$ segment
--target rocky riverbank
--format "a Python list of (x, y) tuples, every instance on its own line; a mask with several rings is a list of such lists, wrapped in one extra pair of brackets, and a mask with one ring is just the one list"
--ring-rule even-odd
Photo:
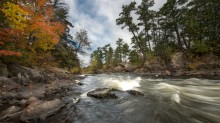
[(158, 57), (155, 57), (145, 62), (144, 66), (141, 67), (139, 66), (126, 63), (121, 63), (116, 66), (105, 69), (97, 70), (97, 73), (102, 73), (129, 72), (145, 76), (156, 78), (199, 78), (216, 79), (220, 79), (220, 60), (218, 56), (215, 56), (211, 54), (209, 55), (192, 58), (190, 58), (186, 56), (184, 56), (184, 54), (180, 52), (177, 52), (172, 55), (170, 60), (167, 62)]
[[(75, 116), (76, 112), (74, 105), (76, 103), (79, 101), (80, 92), (73, 88), (82, 84), (78, 81), (83, 78), (80, 76), (73, 75), (66, 71), (58, 68), (48, 67), (46, 69), (32, 68), (25, 67), (21, 66), (10, 66), (10, 68), (4, 68), (5, 75), (0, 77), (0, 122), (6, 122), (10, 121), (19, 122), (49, 122), (51, 118), (48, 116), (55, 115), (60, 115), (60, 116), (57, 122), (65, 121), (67, 122)], [(66, 116), (62, 114), (67, 113)], [(47, 120), (44, 119), (47, 118)]]

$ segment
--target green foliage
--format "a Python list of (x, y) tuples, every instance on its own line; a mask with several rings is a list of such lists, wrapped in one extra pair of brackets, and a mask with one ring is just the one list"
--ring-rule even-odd
[(160, 41), (162, 42), (158, 42), (154, 49), (155, 54), (159, 55), (160, 57), (166, 61), (168, 61), (169, 60), (171, 55), (175, 50), (176, 45), (172, 42), (163, 41), (165, 42)]
[(192, 48), (195, 53), (204, 54), (209, 53), (211, 50), (209, 46), (209, 44), (208, 46), (205, 42), (201, 42), (197, 41), (193, 43), (195, 44), (192, 46)]
[(98, 69), (101, 69), (103, 66), (103, 53), (100, 47), (96, 50), (92, 52), (94, 53), (91, 54), (91, 62), (92, 70), (94, 70), (94, 71)]
[[(188, 55), (193, 53), (196, 54), (206, 54), (213, 53), (220, 56), (220, 37), (219, 33), (220, 27), (220, 14), (218, 13), (220, 4), (220, 1), (216, 0), (209, 0), (211, 1), (203, 0), (168, 0), (157, 12), (150, 9), (154, 4), (154, 0), (142, 0), (140, 5), (137, 5), (136, 2), (131, 2), (130, 4), (122, 6), (122, 11), (120, 14), (118, 19), (116, 19), (116, 24), (121, 26), (123, 28), (127, 28), (133, 35), (131, 41), (133, 45), (134, 51), (129, 54), (134, 54), (136, 58), (141, 58), (144, 60), (137, 60), (143, 63), (147, 59), (151, 59), (152, 55), (148, 55), (151, 53), (159, 56), (166, 61), (169, 61), (171, 54), (176, 51), (180, 51)], [(120, 57), (120, 49), (116, 47), (115, 53), (116, 57)], [(133, 13), (136, 14), (138, 21), (135, 21), (132, 15)], [(130, 62), (137, 62), (130, 55)]]
[[(80, 68), (80, 63), (78, 57), (76, 53), (72, 48), (67, 46), (67, 43), (63, 40), (61, 41), (57, 44), (55, 49), (53, 51), (52, 49), (52, 54), (55, 59), (55, 60), (59, 65), (59, 67), (66, 68), (69, 70), (74, 70), (75, 73), (76, 71), (76, 69), (79, 68)], [(74, 67), (75, 69), (73, 69)]]
[(134, 65), (140, 65), (141, 60), (142, 60), (139, 55), (137, 51), (133, 50), (132, 50), (129, 55), (129, 59), (128, 57), (130, 63)]

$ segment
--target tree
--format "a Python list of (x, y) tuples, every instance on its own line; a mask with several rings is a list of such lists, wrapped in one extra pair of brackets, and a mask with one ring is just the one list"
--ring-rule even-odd
[(86, 30), (82, 29), (80, 31), (76, 33), (76, 39), (78, 43), (78, 47), (76, 48), (76, 52), (79, 52), (84, 53), (83, 48), (85, 47), (89, 48), (87, 47), (90, 47), (90, 42), (88, 40), (88, 35)]
[(139, 64), (141, 61), (140, 57), (137, 51), (133, 50), (129, 53), (129, 57), (128, 58), (130, 63), (135, 65), (139, 65)]
[(101, 69), (103, 66), (103, 53), (100, 47), (96, 50), (92, 52), (94, 53), (91, 54), (91, 62), (93, 70), (96, 71), (97, 69)]
[(138, 33), (139, 29), (138, 27), (133, 21), (133, 17), (131, 16), (131, 12), (135, 10), (136, 10), (136, 6), (135, 8), (136, 2), (131, 2), (131, 3), (127, 5), (123, 5), (122, 8), (122, 12), (118, 15), (121, 16), (117, 19), (116, 20), (116, 24), (118, 25), (122, 25), (122, 29), (125, 29), (123, 28), (128, 27), (128, 29), (133, 35), (133, 42), (139, 49), (139, 50), (142, 54), (143, 58), (143, 62), (142, 65), (146, 59), (146, 53), (141, 45), (139, 38), (138, 39), (139, 31)]
[(103, 58), (104, 62), (105, 60), (105, 65), (108, 66), (112, 64), (113, 54), (113, 50), (111, 46), (109, 45), (111, 44), (109, 44), (105, 45), (103, 48), (102, 46)]
[(126, 59), (129, 54), (130, 50), (129, 51), (129, 47), (127, 43), (124, 43), (122, 47), (122, 61), (125, 62), (126, 62)]
[(137, 25), (145, 27), (143, 29), (143, 31), (145, 36), (144, 37), (144, 42), (143, 44), (147, 45), (148, 42), (148, 47), (151, 52), (150, 34), (149, 33), (150, 29), (151, 31), (152, 26), (151, 19), (153, 18), (153, 14), (154, 12), (155, 11), (148, 9), (154, 5), (154, 1), (152, 0), (142, 0), (141, 5), (138, 6), (136, 12), (136, 13), (139, 17), (138, 20), (142, 21)]
[(55, 20), (55, 12), (52, 5), (50, 1), (44, 0), (40, 1), (36, 1), (29, 3), (25, 3), (28, 4), (25, 9), (29, 12), (29, 17), (28, 24), (27, 28), (25, 32), (27, 34), (28, 38), (28, 45), (29, 43), (28, 49), (31, 51), (29, 55), (29, 61), (35, 63), (40, 63), (40, 65), (43, 63), (46, 56), (49, 56), (51, 50), (55, 48), (54, 46), (59, 42), (60, 38), (61, 35), (65, 32), (65, 28), (64, 23)]
[(59, 65), (59, 67), (64, 68), (68, 68), (68, 70), (71, 70), (71, 68), (80, 68), (80, 62), (78, 57), (75, 51), (70, 47), (68, 45), (65, 40), (61, 40), (55, 47), (56, 48), (52, 50), (52, 54), (55, 59), (56, 63), (60, 64)]
[(2, 23), (1, 22), (0, 35), (0, 49), (1, 47), (0, 53), (0, 57), (5, 58), (3, 57), (12, 56), (16, 56), (20, 57), (22, 56), (21, 49), (24, 48), (24, 38), (23, 31), (26, 26), (27, 16), (27, 12), (26, 12), (21, 8), (17, 5), (13, 3), (7, 2), (2, 5), (2, 6), (0, 14), (2, 15), (4, 19)]

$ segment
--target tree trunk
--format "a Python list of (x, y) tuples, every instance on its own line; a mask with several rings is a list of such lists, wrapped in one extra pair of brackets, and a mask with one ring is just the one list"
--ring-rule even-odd
[(183, 50), (181, 41), (181, 37), (179, 32), (177, 24), (175, 24), (174, 27), (175, 32), (177, 36), (178, 48), (178, 49)]

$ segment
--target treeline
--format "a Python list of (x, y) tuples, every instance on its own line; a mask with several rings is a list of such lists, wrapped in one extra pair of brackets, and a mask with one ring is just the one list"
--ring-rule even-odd
[[(40, 66), (46, 64), (48, 64), (70, 69), (75, 67), (80, 68), (79, 60), (76, 53), (80, 49), (70, 44), (73, 43), (73, 37), (69, 33), (69, 27), (74, 27), (67, 19), (68, 10), (68, 6), (64, 2), (60, 0), (1, 0), (0, 3), (0, 62), (7, 64), (15, 63), (24, 65), (35, 66)], [(78, 32), (78, 37), (82, 36), (87, 37), (86, 30)]]
[[(130, 4), (122, 6), (122, 11), (119, 15), (119, 17), (116, 21), (116, 24), (124, 28), (129, 30), (133, 36), (131, 40), (132, 44), (132, 52), (130, 49), (129, 56), (129, 61), (134, 63), (135, 62), (143, 65), (145, 61), (149, 59), (153, 56), (158, 56), (164, 60), (165, 62), (169, 62), (171, 54), (175, 52), (183, 52), (186, 56), (191, 57), (198, 55), (211, 54), (220, 55), (220, 0), (169, 0), (157, 11), (151, 9), (154, 5), (154, 0), (143, 0), (139, 6), (136, 2), (131, 2)], [(100, 54), (103, 52), (100, 48), (93, 54)], [(119, 61), (121, 62), (121, 56), (115, 55), (114, 59), (120, 59)], [(94, 60), (99, 62), (104, 61), (101, 56), (97, 55), (102, 59), (100, 60)], [(96, 58), (96, 55), (93, 55), (92, 59)], [(114, 53), (117, 54), (117, 48)]]
[(130, 51), (128, 44), (123, 41), (122, 39), (118, 39), (116, 42), (117, 46), (116, 49), (113, 49), (110, 44), (108, 44), (102, 47), (100, 47), (91, 54), (91, 66), (93, 71), (104, 68), (105, 69), (107, 69), (113, 66), (115, 66), (120, 63), (128, 61), (127, 60), (127, 58)]

